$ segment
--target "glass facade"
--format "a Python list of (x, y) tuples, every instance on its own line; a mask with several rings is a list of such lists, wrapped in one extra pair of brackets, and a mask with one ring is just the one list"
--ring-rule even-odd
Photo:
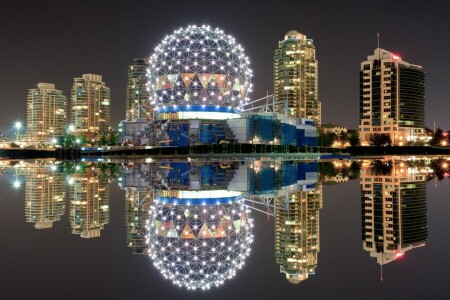
[(360, 80), (360, 121), (359, 128), (362, 145), (369, 143), (370, 136), (374, 134), (385, 134), (389, 135), (394, 145), (404, 145), (408, 142), (416, 142), (421, 139), (425, 139), (424, 133), (425, 123), (425, 75), (421, 67), (402, 61), (400, 57), (383, 49), (377, 48), (373, 55), (368, 57), (368, 60), (361, 63)]
[(400, 117), (398, 122), (401, 127), (425, 127), (425, 73), (420, 69), (407, 67), (407, 66), (400, 65), (398, 69), (399, 73), (399, 109)]
[(426, 185), (427, 172), (413, 172), (402, 162), (394, 161), (384, 162), (382, 166), (393, 166), (382, 172), (376, 172), (381, 169), (376, 161), (371, 163), (364, 161), (360, 179), (361, 183), (361, 213), (363, 248), (370, 253), (370, 257), (375, 257), (380, 265), (388, 263), (402, 256), (407, 251), (420, 246), (424, 246), (428, 235)]

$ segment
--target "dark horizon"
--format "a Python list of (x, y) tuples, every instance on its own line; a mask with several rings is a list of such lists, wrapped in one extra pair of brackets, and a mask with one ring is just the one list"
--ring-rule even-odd
[(446, 96), (446, 82), (450, 75), (443, 58), (450, 52), (450, 43), (444, 37), (450, 35), (450, 29), (447, 25), (444, 5), (414, 1), (394, 1), (385, 6), (375, 8), (367, 2), (355, 1), (327, 4), (325, 0), (312, 3), (291, 3), (279, 0), (276, 5), (251, 1), (243, 3), (229, 1), (225, 4), (220, 2), (172, 3), (168, 4), (129, 0), (125, 1), (66, 2), (62, 4), (56, 1), (6, 1), (0, 3), (0, 34), (2, 38), (0, 81), (0, 103), (3, 115), (0, 126), (7, 134), (16, 118), (25, 121), (27, 91), (40, 82), (54, 83), (70, 100), (70, 90), (74, 78), (86, 73), (100, 74), (111, 89), (111, 124), (114, 129), (125, 114), (125, 95), (128, 65), (136, 58), (150, 55), (158, 43), (175, 29), (193, 24), (208, 24), (222, 29), (233, 36), (245, 48), (254, 72), (254, 91), (250, 98), (256, 99), (273, 91), (273, 52), (288, 30), (295, 29), (313, 39), (315, 44), (319, 63), (319, 98), (322, 102), (322, 122), (339, 124), (357, 130), (359, 113), (359, 65), (377, 46), (377, 32), (381, 33), (380, 44), (381, 48), (397, 53), (407, 62), (423, 66), (426, 76), (426, 125), (432, 129), (434, 120), (439, 128), (450, 129), (450, 122), (445, 112), (450, 109), (450, 104), (442, 101)]

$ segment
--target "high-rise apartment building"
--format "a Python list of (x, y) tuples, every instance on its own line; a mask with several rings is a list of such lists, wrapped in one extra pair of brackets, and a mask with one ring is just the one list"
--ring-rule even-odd
[(144, 119), (148, 118), (148, 113), (151, 111), (148, 105), (149, 97), (149, 93), (147, 89), (147, 70), (149, 67), (149, 63), (148, 59), (144, 58), (135, 58), (133, 64), (129, 66), (128, 71), (127, 95), (126, 98), (126, 119), (129, 121), (134, 121), (138, 119)]
[(87, 142), (97, 138), (100, 133), (108, 131), (110, 128), (110, 89), (102, 80), (102, 76), (93, 74), (84, 74), (79, 78), (75, 78), (72, 89), (71, 100), (71, 119), (70, 121), (74, 128), (73, 133), (84, 137)]
[(67, 102), (66, 98), (60, 90), (55, 89), (55, 84), (47, 83), (38, 83), (36, 88), (33, 89), (29, 89), (27, 99), (27, 125), (26, 140), (31, 143), (46, 143), (50, 144), (54, 138), (64, 136), (67, 125)]
[(320, 249), (319, 236), (319, 211), (322, 207), (322, 184), (318, 183), (312, 190), (295, 192), (288, 195), (287, 210), (277, 209), (275, 217), (275, 253), (276, 261), (280, 266), (280, 272), (285, 273), (287, 280), (293, 284), (297, 284), (304, 280), (308, 279), (308, 276), (315, 273), (318, 261), (318, 253)]
[(369, 144), (370, 136), (376, 134), (384, 134), (389, 135), (394, 145), (404, 145), (408, 142), (424, 139), (425, 117), (425, 75), (421, 66), (411, 64), (404, 61), (397, 55), (378, 47), (372, 55), (368, 56), (367, 60), (361, 63), (360, 80), (360, 120), (359, 129), (361, 144), (365, 145)]
[(417, 173), (417, 170), (409, 168), (402, 162), (395, 162), (383, 165), (379, 165), (365, 161), (362, 166), (360, 179), (361, 185), (362, 236), (364, 250), (370, 252), (370, 256), (377, 259), (378, 264), (382, 265), (391, 262), (404, 255), (405, 252), (420, 246), (424, 246), (427, 239), (427, 214), (426, 181), (428, 173)]
[(274, 85), (275, 111), (282, 113), (286, 113), (291, 116), (299, 118), (306, 118), (313, 119), (317, 127), (321, 124), (321, 103), (318, 99), (318, 62), (316, 58), (316, 51), (312, 39), (307, 39), (306, 35), (300, 33), (294, 30), (287, 32), (284, 40), (279, 42), (278, 49), (275, 50), (274, 59)]
[(84, 174), (74, 174), (71, 179), (70, 186), (70, 220), (73, 234), (78, 234), (83, 238), (94, 238), (100, 236), (100, 232), (109, 221), (109, 185), (108, 178), (98, 174), (99, 168), (86, 168)]
[(26, 221), (33, 223), (36, 229), (52, 228), (55, 221), (59, 221), (63, 215), (65, 210), (65, 196), (66, 190), (64, 177), (65, 177), (64, 173), (53, 171), (50, 166), (46, 166), (38, 164), (34, 164), (20, 169), (20, 173), (25, 176), (25, 211)]

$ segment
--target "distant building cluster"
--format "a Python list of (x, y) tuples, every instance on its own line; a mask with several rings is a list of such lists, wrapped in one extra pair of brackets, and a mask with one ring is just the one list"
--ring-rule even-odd
[(55, 84), (47, 83), (38, 83), (36, 88), (29, 90), (27, 98), (27, 116), (26, 133), (22, 141), (32, 145), (49, 145), (57, 143), (58, 139), (62, 138), (67, 134), (72, 134), (83, 138), (84, 141), (89, 142), (94, 141), (99, 138), (100, 134), (110, 130), (110, 89), (102, 80), (102, 76), (93, 74), (83, 74), (82, 77), (74, 79), (71, 95), (70, 108), (70, 123), (68, 120), (68, 102), (62, 91), (56, 89)]
[(98, 166), (78, 171), (67, 179), (66, 175), (53, 164), (44, 164), (37, 162), (17, 167), (17, 174), (25, 177), (25, 208), (26, 222), (34, 223), (35, 229), (47, 229), (53, 227), (54, 222), (60, 221), (65, 212), (66, 208), (67, 180), (69, 185), (68, 193), (70, 206), (69, 219), (73, 234), (77, 234), (84, 238), (92, 238), (99, 237), (101, 231), (105, 225), (109, 223), (109, 190), (110, 190), (108, 178), (99, 174), (101, 169)]

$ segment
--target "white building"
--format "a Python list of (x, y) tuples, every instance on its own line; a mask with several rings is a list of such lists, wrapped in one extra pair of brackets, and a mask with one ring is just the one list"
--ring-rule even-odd
[(60, 90), (55, 89), (55, 84), (47, 83), (38, 83), (36, 88), (32, 89), (29, 89), (27, 99), (27, 125), (26, 140), (31, 143), (46, 143), (50, 144), (54, 138), (63, 136), (65, 132), (67, 121), (67, 100)]

